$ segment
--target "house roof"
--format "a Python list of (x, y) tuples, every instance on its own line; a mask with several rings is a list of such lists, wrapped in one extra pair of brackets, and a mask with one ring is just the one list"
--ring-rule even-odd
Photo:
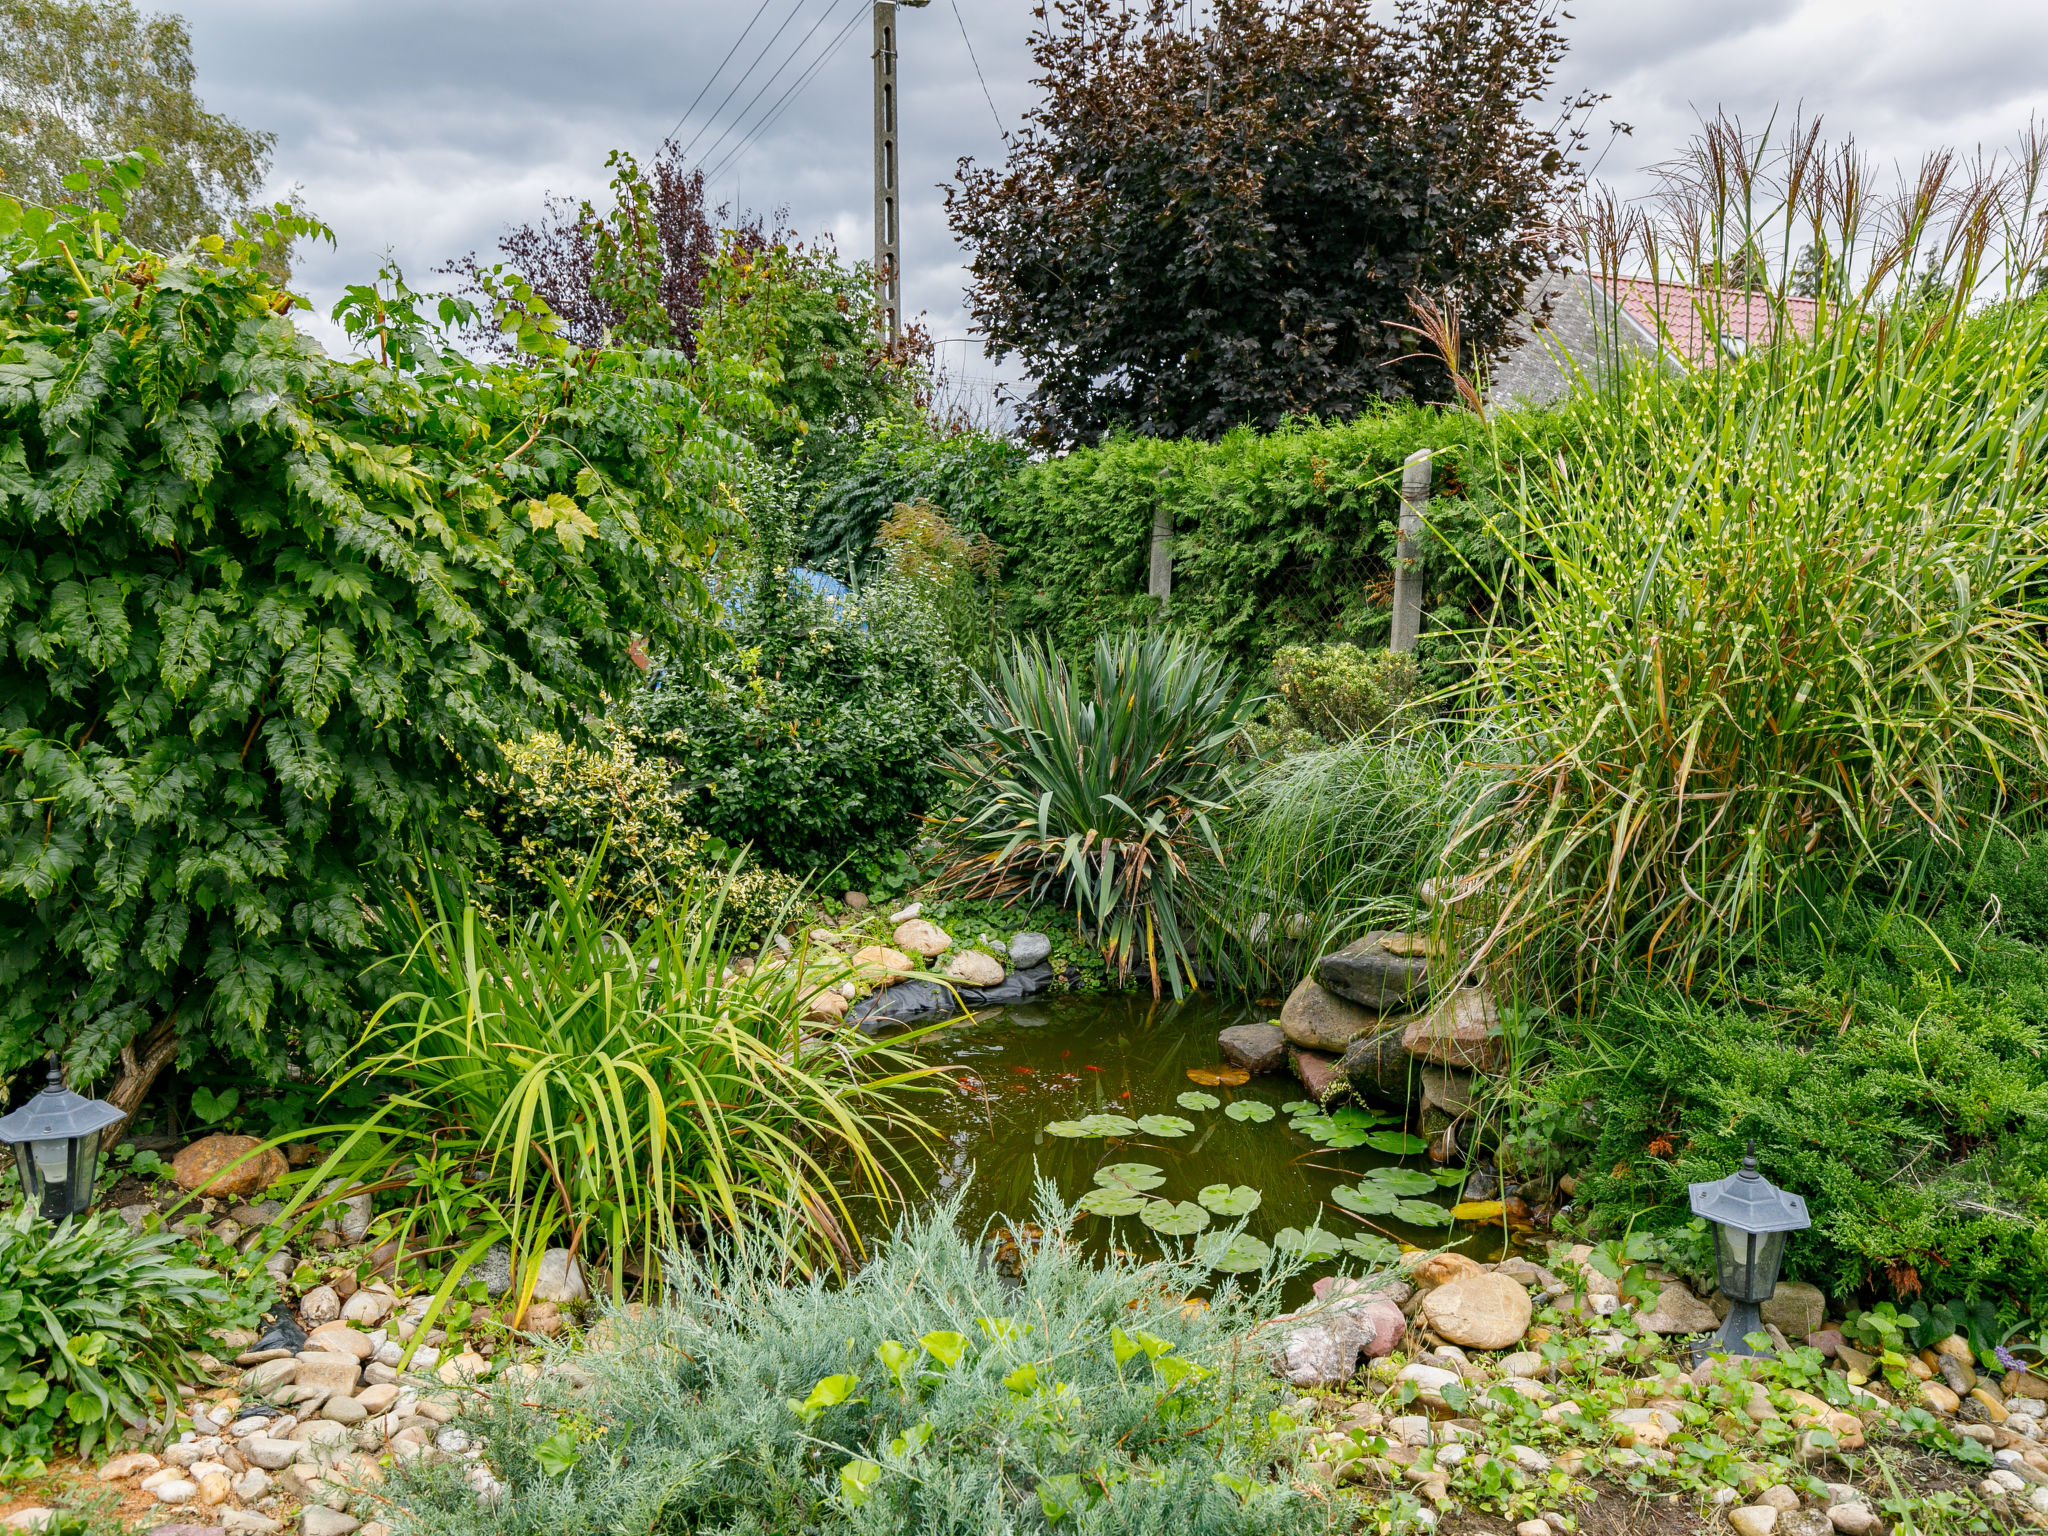
[[(1774, 340), (1778, 309), (1766, 294), (1736, 289), (1694, 286), (1645, 278), (1605, 279), (1607, 290), (1620, 301), (1624, 313), (1688, 361), (1696, 364), (1707, 360), (1718, 344), (1744, 348), (1769, 344)], [(1811, 336), (1815, 326), (1817, 305), (1814, 299), (1788, 296), (1781, 301), (1786, 322), (1799, 337)]]

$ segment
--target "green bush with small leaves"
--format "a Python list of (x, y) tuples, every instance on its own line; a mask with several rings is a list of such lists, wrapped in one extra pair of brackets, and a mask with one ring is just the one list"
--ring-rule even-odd
[(1275, 653), (1269, 674), (1274, 696), (1258, 734), (1262, 744), (1286, 752), (1308, 751), (1337, 744), (1386, 725), (1419, 688), (1421, 669), (1413, 655), (1382, 650), (1366, 651), (1345, 641), (1316, 646), (1284, 646)]
[(102, 1212), (52, 1226), (21, 1205), (0, 1217), (0, 1462), (0, 1476), (33, 1473), (51, 1454), (76, 1450), (81, 1456), (152, 1417), (162, 1422), (180, 1384), (198, 1379), (189, 1351), (200, 1346), (211, 1329), (253, 1323), (271, 1298), (261, 1277), (234, 1280), (201, 1265), (193, 1245), (169, 1232), (137, 1233), (117, 1216)]

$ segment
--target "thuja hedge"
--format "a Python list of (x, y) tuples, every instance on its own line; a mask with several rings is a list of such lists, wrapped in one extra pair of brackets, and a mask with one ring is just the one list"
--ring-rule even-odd
[[(54, 1047), (86, 1078), (121, 1060), (112, 1098), (129, 1109), (172, 1056), (221, 1048), (274, 1077), (293, 1052), (319, 1061), (355, 1031), (350, 989), (375, 945), (372, 893), (423, 844), (456, 844), (502, 744), (537, 728), (579, 733), (582, 713), (634, 678), (633, 635), (674, 648), (707, 621), (701, 569), (715, 517), (708, 499), (722, 444), (661, 354), (584, 354), (550, 341), (545, 311), (509, 304), (500, 317), (529, 344), (521, 362), (481, 367), (443, 345), (396, 278), (351, 292), (336, 314), (373, 355), (333, 360), (292, 325), (293, 300), (264, 270), (289, 240), (323, 232), (289, 217), (167, 257), (124, 243), (113, 208), (42, 210), (0, 200), (0, 1072)], [(102, 167), (114, 202), (131, 167)]]
[(1174, 527), (1171, 619), (1241, 660), (1262, 663), (1283, 644), (1341, 639), (1384, 647), (1390, 624), (1391, 581), (1403, 460), (1419, 448), (1434, 450), (1435, 466), (1423, 560), (1432, 627), (1468, 627), (1493, 617), (1493, 594), (1505, 562), (1489, 530), (1500, 466), (1540, 452), (1561, 426), (1551, 415), (1520, 415), (1489, 423), (1463, 411), (1388, 405), (1336, 423), (1297, 422), (1273, 433), (1238, 430), (1213, 443), (1125, 437), (1022, 468), (1006, 496), (992, 500), (987, 531), (1004, 550), (1003, 611), (1012, 628), (1047, 632), (1064, 651), (1081, 655), (1102, 630), (1151, 620), (1157, 606), (1146, 596), (1151, 534), (1157, 508), (1169, 510)]

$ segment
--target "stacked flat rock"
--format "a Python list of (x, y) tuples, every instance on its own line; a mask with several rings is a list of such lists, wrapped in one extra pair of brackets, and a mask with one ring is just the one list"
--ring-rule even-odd
[(1421, 936), (1378, 929), (1318, 960), (1315, 979), (1324, 990), (1377, 1013), (1409, 1012), (1417, 1008), (1427, 999), (1430, 991), (1427, 940)]

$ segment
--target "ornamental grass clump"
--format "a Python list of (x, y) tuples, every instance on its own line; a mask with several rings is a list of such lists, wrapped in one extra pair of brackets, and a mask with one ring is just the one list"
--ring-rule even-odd
[[(1971, 823), (2030, 793), (2048, 749), (2048, 649), (2043, 640), (2044, 507), (2048, 505), (2048, 304), (2027, 296), (2037, 263), (2042, 146), (2033, 143), (2005, 172), (1967, 183), (1943, 160), (1893, 200), (1878, 196), (1863, 165), (1798, 132), (1785, 151), (1716, 123), (1671, 180), (1670, 218), (1595, 223), (1593, 270), (1660, 270), (1697, 284), (1758, 284), (1697, 289), (1704, 336), (1751, 335), (1694, 357), (1669, 333), (1661, 365), (1620, 366), (1567, 405), (1573, 425), (1545, 474), (1528, 462), (1503, 543), (1515, 551), (1524, 626), (1485, 654), (1477, 678), (1500, 795), (1477, 799), (1450, 852), (1501, 948), (1650, 968), (1676, 978), (1748, 953), (1787, 922), (1825, 924), (1844, 893), (1868, 878), (1904, 900)], [(1810, 308), (1787, 290), (1800, 241)], [(1729, 318), (1742, 305), (1769, 313), (1769, 326)]]
[(1247, 748), (1245, 729), (1261, 701), (1240, 673), (1202, 645), (1179, 635), (1131, 633), (1097, 638), (1088, 682), (1037, 637), (1016, 642), (988, 680), (977, 677), (977, 738), (948, 755), (945, 766), (961, 810), (937, 828), (952, 857), (942, 882), (975, 897), (1065, 904), (1075, 910), (1080, 929), (1124, 976), (1142, 962), (1158, 995), (1162, 977), (1178, 998), (1191, 984), (1193, 870), (1222, 860), (1213, 817), (1238, 793), (1234, 767)]
[[(412, 1251), (445, 1252), (447, 1295), (494, 1242), (510, 1246), (520, 1307), (535, 1283), (533, 1260), (552, 1245), (599, 1264), (615, 1296), (658, 1274), (659, 1256), (711, 1234), (767, 1223), (792, 1233), (798, 1265), (844, 1263), (857, 1253), (853, 1202), (893, 1202), (918, 1181), (913, 1154), (925, 1132), (905, 1101), (935, 1070), (836, 1024), (806, 1020), (818, 994), (846, 973), (835, 957), (821, 963), (807, 951), (753, 966), (722, 935), (720, 879), (692, 880), (643, 923), (614, 927), (583, 885), (555, 884), (555, 902), (526, 920), (503, 928), (446, 884), (430, 883), (430, 906), (409, 905), (386, 913), (395, 942), (395, 994), (375, 1014), (336, 1089), (356, 1079), (389, 1091), (374, 1116), (342, 1131), (336, 1151), (306, 1183), (335, 1197), (359, 1186), (398, 1191), (396, 1208), (379, 1220)], [(462, 1196), (452, 1219), (434, 1197), (449, 1171)], [(411, 1176), (390, 1171), (410, 1159)]]
[(607, 1339), (574, 1359), (589, 1384), (571, 1395), (559, 1378), (526, 1382), (462, 1421), (508, 1486), (502, 1499), (482, 1507), (457, 1469), (416, 1463), (395, 1470), (390, 1495), (422, 1536), (595, 1536), (617, 1532), (959, 1534), (1084, 1531), (1103, 1536), (1268, 1536), (1352, 1528), (1339, 1500), (1295, 1488), (1288, 1462), (1295, 1422), (1284, 1413), (1261, 1344), (1245, 1336), (1267, 1309), (1230, 1282), (1203, 1308), (1181, 1300), (1208, 1277), (1199, 1267), (1084, 1255), (1052, 1190), (1041, 1187), (1043, 1239), (1025, 1247), (1016, 1279), (983, 1262), (980, 1244), (957, 1232), (958, 1198), (907, 1221), (856, 1276), (794, 1283), (774, 1244), (756, 1235), (706, 1253), (679, 1255), (661, 1305), (602, 1323)]

